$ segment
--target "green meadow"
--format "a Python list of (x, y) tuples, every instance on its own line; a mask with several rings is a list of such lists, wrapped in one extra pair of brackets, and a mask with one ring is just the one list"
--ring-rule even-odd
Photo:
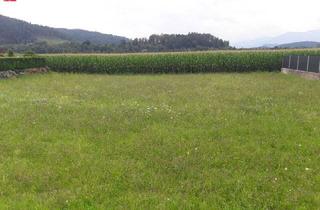
[(51, 73), (43, 75), (25, 76), (0, 82), (0, 209), (254, 209), (320, 209), (320, 83), (278, 73), (235, 73), (163, 75), (109, 75)]

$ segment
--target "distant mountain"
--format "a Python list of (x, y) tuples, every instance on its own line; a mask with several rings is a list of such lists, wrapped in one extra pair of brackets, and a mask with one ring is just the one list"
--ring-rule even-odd
[(105, 34), (77, 29), (70, 29), (54, 28), (32, 24), (21, 20), (15, 19), (0, 15), (0, 44), (26, 44), (38, 42), (45, 41), (50, 44), (60, 43), (67, 42), (76, 42), (80, 43), (88, 41), (94, 44), (119, 44), (124, 40), (128, 40), (127, 38), (119, 36), (115, 36), (110, 34)]
[(267, 37), (248, 41), (237, 43), (235, 45), (236, 47), (241, 48), (257, 48), (262, 46), (267, 47), (273, 47), (288, 43), (307, 42), (320, 42), (320, 30), (312, 30), (314, 31), (300, 32), (291, 32), (283, 34), (279, 36), (273, 37)]
[(306, 41), (304, 42), (297, 42), (285, 44), (279, 45), (275, 47), (282, 48), (316, 48), (320, 47), (320, 42), (316, 42)]
[(271, 45), (269, 44), (271, 39), (273, 39), (270, 37), (262, 37), (264, 38), (260, 38), (252, 40), (245, 41), (234, 43), (231, 45), (238, 48), (257, 48), (263, 46), (277, 46), (275, 45)]

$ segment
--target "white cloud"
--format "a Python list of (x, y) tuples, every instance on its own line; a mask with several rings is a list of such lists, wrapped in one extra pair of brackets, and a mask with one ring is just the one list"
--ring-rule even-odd
[(25, 20), (29, 22), (56, 27), (79, 28), (132, 37), (142, 37), (147, 36), (153, 33), (170, 33), (207, 32), (228, 40), (235, 41), (257, 38), (263, 36), (271, 36), (290, 31), (306, 31), (320, 28), (320, 13), (317, 11), (320, 5), (319, 0), (307, 0), (303, 1), (293, 0), (134, 0), (24, 0), (17, 0), (17, 3), (7, 3), (0, 1), (0, 14)]

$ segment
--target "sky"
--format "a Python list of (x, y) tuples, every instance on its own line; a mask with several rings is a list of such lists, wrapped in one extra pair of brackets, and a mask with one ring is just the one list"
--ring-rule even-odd
[(232, 43), (264, 37), (275, 36), (286, 32), (315, 30), (320, 29), (320, 0), (257, 0), (18, 0), (10, 3), (0, 0), (0, 14), (7, 16), (24, 20), (32, 23), (54, 27), (77, 28), (124, 36), (131, 38), (140, 37), (147, 37), (152, 34), (171, 33), (186, 33), (191, 32), (210, 33), (226, 40), (230, 40)]

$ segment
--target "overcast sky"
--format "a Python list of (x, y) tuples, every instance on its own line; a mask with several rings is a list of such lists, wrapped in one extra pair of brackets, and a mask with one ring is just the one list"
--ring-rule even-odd
[(304, 31), (320, 29), (320, 0), (257, 0), (19, 0), (15, 3), (4, 2), (0, 0), (0, 14), (16, 18), (25, 20), (32, 23), (55, 27), (78, 28), (125, 36), (130, 38), (139, 37), (146, 37), (154, 33), (176, 33), (203, 32), (212, 34), (233, 42), (248, 40), (260, 37), (272, 36), (291, 31)]

